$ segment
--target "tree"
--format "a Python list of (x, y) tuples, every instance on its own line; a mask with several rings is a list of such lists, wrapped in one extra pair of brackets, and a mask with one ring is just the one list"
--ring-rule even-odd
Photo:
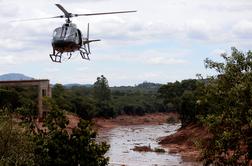
[(72, 96), (71, 100), (72, 110), (70, 111), (74, 112), (79, 115), (82, 119), (89, 120), (90, 120), (97, 115), (97, 113), (95, 109), (95, 105), (94, 101), (89, 98), (85, 97), (77, 96)]
[(19, 106), (20, 106), (19, 100), (19, 96), (17, 92), (13, 90), (1, 89), (0, 90), (0, 109), (8, 109), (9, 111), (13, 111)]
[(71, 108), (71, 104), (69, 100), (69, 96), (63, 85), (59, 84), (55, 84), (53, 88), (52, 89), (52, 97), (55, 101), (57, 105), (58, 105), (60, 109), (66, 110), (70, 110)]
[(72, 148), (72, 149), (71, 153), (75, 155), (72, 157), (76, 160), (72, 162), (72, 166), (73, 165), (90, 166), (104, 166), (108, 164), (109, 159), (108, 157), (104, 157), (104, 154), (108, 151), (109, 147), (106, 143), (102, 142), (101, 144), (97, 144), (95, 139), (96, 137), (96, 133), (93, 129), (93, 124), (88, 121), (83, 120), (82, 119), (78, 125), (78, 128), (73, 129), (73, 133), (70, 138), (70, 144)]
[(208, 165), (212, 164), (217, 165), (248, 165), (248, 162), (251, 157), (252, 117), (252, 53), (250, 50), (245, 54), (239, 51), (236, 48), (232, 48), (232, 52), (230, 56), (226, 54), (221, 55), (224, 60), (224, 63), (215, 62), (209, 59), (204, 60), (207, 68), (214, 69), (218, 72), (218, 76), (211, 79), (206, 86), (203, 93), (204, 94), (200, 99), (198, 103), (204, 113), (201, 114), (201, 120), (208, 128), (213, 135), (212, 138), (203, 152), (204, 165)]
[(101, 77), (97, 77), (97, 79), (95, 83), (94, 84), (94, 97), (97, 101), (98, 102), (103, 102), (110, 101), (111, 99), (111, 90), (109, 88), (108, 81), (102, 74)]
[(97, 116), (99, 116), (107, 118), (112, 118), (116, 117), (117, 114), (116, 113), (110, 102), (99, 102), (101, 103), (97, 103), (96, 106)]
[(181, 97), (181, 104), (179, 112), (182, 125), (182, 128), (190, 123), (197, 121), (196, 120), (196, 96), (194, 92), (190, 91), (185, 91)]
[(13, 120), (12, 115), (12, 111), (11, 111), (7, 109), (1, 110), (0, 108), (0, 165), (25, 165), (30, 166), (35, 165), (34, 160), (34, 152), (33, 150), (34, 144), (31, 139), (32, 138), (27, 129), (22, 127), (16, 122)]
[(66, 127), (68, 121), (65, 116), (63, 112), (57, 107), (53, 101), (47, 98), (44, 102), (46, 103), (48, 107), (51, 111), (49, 112), (45, 122), (45, 126), (49, 129), (46, 131), (39, 130), (39, 132), (35, 137), (35, 144), (36, 142), (35, 151), (35, 164), (46, 166), (53, 165), (70, 166), (68, 165), (93, 166), (104, 166), (108, 164), (108, 158), (103, 155), (107, 152), (109, 146), (105, 143), (98, 144), (95, 140), (96, 136), (96, 132), (93, 130), (92, 123), (81, 119), (77, 127), (72, 130), (72, 132), (67, 132)]
[(94, 84), (94, 90), (93, 92), (94, 98), (96, 102), (96, 108), (98, 116), (102, 116), (107, 118), (111, 117), (115, 117), (116, 115), (116, 114), (113, 107), (111, 105), (111, 91), (109, 87), (108, 81), (102, 74), (101, 77), (97, 77), (97, 79), (95, 83)]
[(174, 83), (169, 83), (160, 87), (158, 91), (158, 97), (162, 99), (163, 99), (164, 106), (165, 105), (171, 110), (176, 111), (180, 114), (180, 118), (182, 125), (182, 127), (184, 127), (190, 123), (196, 121), (197, 112), (196, 107), (197, 107), (196, 102), (197, 96), (201, 95), (200, 91), (203, 84), (202, 80), (189, 79), (187, 80), (182, 80), (181, 82), (177, 81)]

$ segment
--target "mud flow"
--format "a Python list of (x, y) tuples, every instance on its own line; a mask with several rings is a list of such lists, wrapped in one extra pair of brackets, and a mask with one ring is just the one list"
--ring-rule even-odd
[[(106, 154), (110, 159), (110, 166), (179, 166), (179, 165), (183, 166), (198, 165), (197, 163), (184, 162), (179, 154), (169, 154), (169, 149), (165, 149), (166, 152), (163, 153), (155, 152), (155, 149), (161, 149), (160, 145), (158, 145), (158, 139), (167, 135), (175, 133), (178, 128), (180, 128), (180, 124), (164, 124), (160, 125), (145, 125), (123, 126), (117, 127), (113, 129), (99, 132), (98, 141), (105, 141), (110, 145), (110, 149)], [(151, 152), (140, 152), (132, 150), (136, 147), (147, 146), (154, 150)]]

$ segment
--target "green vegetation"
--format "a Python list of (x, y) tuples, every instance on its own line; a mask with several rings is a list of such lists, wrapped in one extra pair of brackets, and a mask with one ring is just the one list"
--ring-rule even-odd
[(204, 109), (205, 113), (199, 117), (202, 121), (209, 129), (213, 135), (212, 139), (204, 150), (204, 157), (207, 165), (213, 163), (216, 165), (248, 165), (249, 155), (251, 156), (251, 143), (248, 139), (252, 137), (251, 133), (252, 127), (252, 74), (252, 53), (250, 50), (245, 54), (239, 51), (235, 48), (232, 48), (232, 52), (230, 56), (223, 54), (221, 55), (225, 62), (221, 63), (206, 59), (205, 62), (207, 68), (214, 69), (219, 73), (218, 77), (210, 79), (204, 90), (204, 94), (200, 100), (200, 107)]
[(147, 113), (160, 112), (164, 112), (169, 111), (163, 105), (161, 100), (157, 96), (157, 91), (161, 84), (157, 84), (144, 82), (144, 83), (137, 85), (139, 86), (131, 87), (115, 87), (111, 88), (112, 90), (112, 102), (115, 110), (117, 114), (138, 115), (143, 115)]
[(100, 116), (101, 117), (112, 118), (122, 114), (133, 115), (143, 115), (147, 113), (160, 112), (164, 112), (169, 111), (163, 104), (161, 99), (157, 97), (157, 90), (162, 85), (158, 84), (150, 83), (145, 82), (136, 86), (109, 87), (108, 81), (104, 75), (98, 77), (93, 86), (74, 86), (70, 87), (70, 86), (65, 87), (61, 84), (57, 84), (53, 86), (52, 91), (53, 98), (58, 106), (63, 110), (67, 110), (77, 114), (84, 119), (90, 120), (94, 117)]
[(103, 156), (107, 151), (109, 147), (106, 143), (98, 144), (95, 142), (96, 134), (92, 129), (92, 125), (89, 121), (81, 120), (80, 121), (77, 127), (72, 130), (72, 132), (66, 132), (66, 126), (68, 122), (62, 111), (60, 111), (58, 107), (50, 99), (46, 99), (45, 101), (50, 110), (45, 122), (45, 126), (50, 130), (48, 131), (43, 131), (41, 130), (36, 134), (34, 139), (36, 144), (35, 149), (35, 160), (38, 165), (71, 165), (104, 166), (108, 164), (108, 158)]
[(13, 121), (12, 115), (13, 114), (8, 111), (8, 109), (3, 109), (5, 110), (0, 110), (0, 165), (7, 165), (5, 166), (12, 165), (35, 165), (34, 160), (35, 158), (33, 149), (34, 145), (32, 138), (27, 130), (17, 124), (17, 122)]
[(94, 83), (93, 92), (94, 98), (98, 103), (105, 102), (109, 102), (111, 99), (111, 90), (109, 88), (108, 81), (102, 74), (101, 77), (97, 77), (97, 81)]
[(204, 145), (202, 156), (203, 154), (204, 165), (248, 165), (248, 161), (252, 159), (252, 86), (252, 52), (243, 53), (232, 47), (232, 52), (230, 56), (223, 54), (221, 55), (225, 62), (215, 62), (209, 59), (204, 60), (206, 67), (217, 71), (218, 75), (207, 79), (191, 80), (185, 80), (180, 82), (170, 83), (161, 87), (159, 90), (159, 95), (165, 104), (179, 112), (183, 127), (191, 123), (199, 123), (207, 127), (213, 136), (208, 143)]
[(204, 80), (188, 79), (190, 80), (185, 80), (181, 81), (181, 82), (177, 81), (174, 83), (169, 83), (160, 87), (159, 91), (158, 89), (159, 98), (163, 99), (163, 104), (171, 111), (175, 111), (179, 113), (182, 124), (183, 127), (192, 122), (198, 121), (196, 117), (197, 113), (197, 107), (196, 103), (197, 101), (197, 97), (201, 95), (201, 88), (204, 84)]
[[(35, 122), (35, 116), (33, 115), (34, 109), (30, 104), (31, 96), (27, 95), (18, 96), (23, 93), (16, 92), (21, 88), (12, 88), (12, 90), (4, 89), (0, 91), (1, 100), (0, 111), (0, 165), (25, 165), (29, 166), (36, 165), (40, 166), (55, 165), (74, 165), (97, 166), (104, 166), (108, 164), (109, 158), (105, 157), (104, 155), (107, 151), (109, 147), (106, 143), (99, 144), (95, 141), (96, 133), (93, 129), (93, 124), (89, 121), (81, 119), (77, 127), (68, 132), (66, 127), (68, 123), (63, 111), (56, 105), (54, 100), (46, 97), (43, 102), (51, 110), (44, 121), (44, 129), (38, 128)], [(29, 89), (25, 89), (26, 94), (32, 94), (33, 88)], [(13, 104), (8, 102), (14, 102), (15, 106)]]

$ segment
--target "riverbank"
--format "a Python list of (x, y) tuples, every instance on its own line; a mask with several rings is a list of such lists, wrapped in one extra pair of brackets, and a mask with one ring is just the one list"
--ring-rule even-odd
[[(109, 118), (111, 119), (103, 118), (94, 118), (93, 121), (95, 124), (95, 128), (98, 130), (106, 130), (115, 128), (120, 126), (139, 125), (157, 125), (165, 123), (167, 123), (167, 121), (171, 120), (175, 122), (179, 122), (179, 117), (177, 113), (150, 113), (152, 114), (147, 114), (142, 116), (138, 116), (122, 115), (118, 116), (115, 118)], [(68, 112), (67, 114), (66, 112), (66, 116), (69, 121), (69, 123), (67, 127), (70, 130), (76, 127), (77, 127), (78, 124), (80, 119), (77, 115)]]
[[(198, 161), (200, 156), (200, 150), (196, 147), (195, 143), (202, 138), (206, 140), (209, 135), (206, 130), (199, 126), (195, 125), (190, 125), (182, 129), (178, 129), (177, 133), (158, 139), (160, 140), (159, 144), (171, 154), (179, 153), (182, 157), (183, 161)], [(94, 118), (93, 121), (94, 121), (96, 130), (103, 132), (119, 127), (123, 126), (142, 125), (160, 125), (166, 123), (172, 119), (173, 120), (179, 122), (178, 114), (174, 113), (154, 113), (152, 114), (147, 114), (143, 116), (137, 116), (121, 115), (115, 118), (108, 119), (104, 118)], [(73, 128), (77, 125), (79, 121), (79, 117), (72, 114), (68, 114), (67, 117), (70, 122), (68, 126), (69, 129)]]
[(169, 149), (169, 153), (179, 153), (185, 161), (196, 161), (200, 160), (200, 151), (199, 147), (197, 147), (203, 139), (204, 142), (208, 140), (211, 136), (209, 132), (201, 126), (195, 124), (191, 124), (187, 126), (187, 127), (179, 129), (177, 132), (171, 135), (170, 135), (160, 139), (162, 140), (158, 143), (161, 145), (165, 148)]
[(115, 118), (108, 119), (102, 118), (94, 118), (95, 125), (99, 130), (102, 129), (102, 130), (107, 129), (111, 129), (120, 126), (139, 125), (157, 125), (165, 123), (167, 123), (168, 118), (169, 119), (173, 119), (173, 120), (178, 122), (178, 115), (175, 113), (154, 113), (150, 114), (147, 114), (143, 116), (137, 116), (121, 115)]
[[(205, 140), (209, 135), (206, 130), (199, 126), (195, 125), (190, 125), (185, 128), (179, 130), (175, 133), (169, 136), (163, 137), (159, 139), (161, 140), (159, 143), (163, 148), (171, 154), (179, 153), (182, 158), (183, 162), (190, 162), (199, 161), (200, 157), (200, 150), (196, 147), (195, 143), (202, 138)], [(122, 126), (137, 125), (158, 125), (166, 123), (172, 119), (176, 122), (179, 122), (179, 118), (178, 114), (174, 113), (155, 113), (153, 114), (147, 114), (143, 116), (135, 116), (121, 115), (116, 118), (112, 119), (96, 118), (94, 119), (95, 125), (100, 131), (109, 130), (118, 127)]]

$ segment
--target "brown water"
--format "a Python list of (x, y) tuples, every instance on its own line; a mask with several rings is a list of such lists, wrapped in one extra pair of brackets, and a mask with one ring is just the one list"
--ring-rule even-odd
[(169, 154), (168, 152), (164, 153), (148, 152), (138, 152), (131, 150), (136, 146), (149, 146), (153, 149), (160, 147), (158, 144), (158, 138), (169, 135), (175, 133), (178, 128), (180, 128), (180, 124), (164, 124), (160, 125), (143, 125), (125, 126), (121, 126), (107, 131), (99, 132), (99, 140), (105, 141), (110, 144), (110, 148), (106, 155), (106, 156), (110, 157), (110, 162), (109, 166), (123, 166), (121, 165), (130, 166), (190, 166), (199, 165), (198, 163), (184, 162), (179, 154)]

